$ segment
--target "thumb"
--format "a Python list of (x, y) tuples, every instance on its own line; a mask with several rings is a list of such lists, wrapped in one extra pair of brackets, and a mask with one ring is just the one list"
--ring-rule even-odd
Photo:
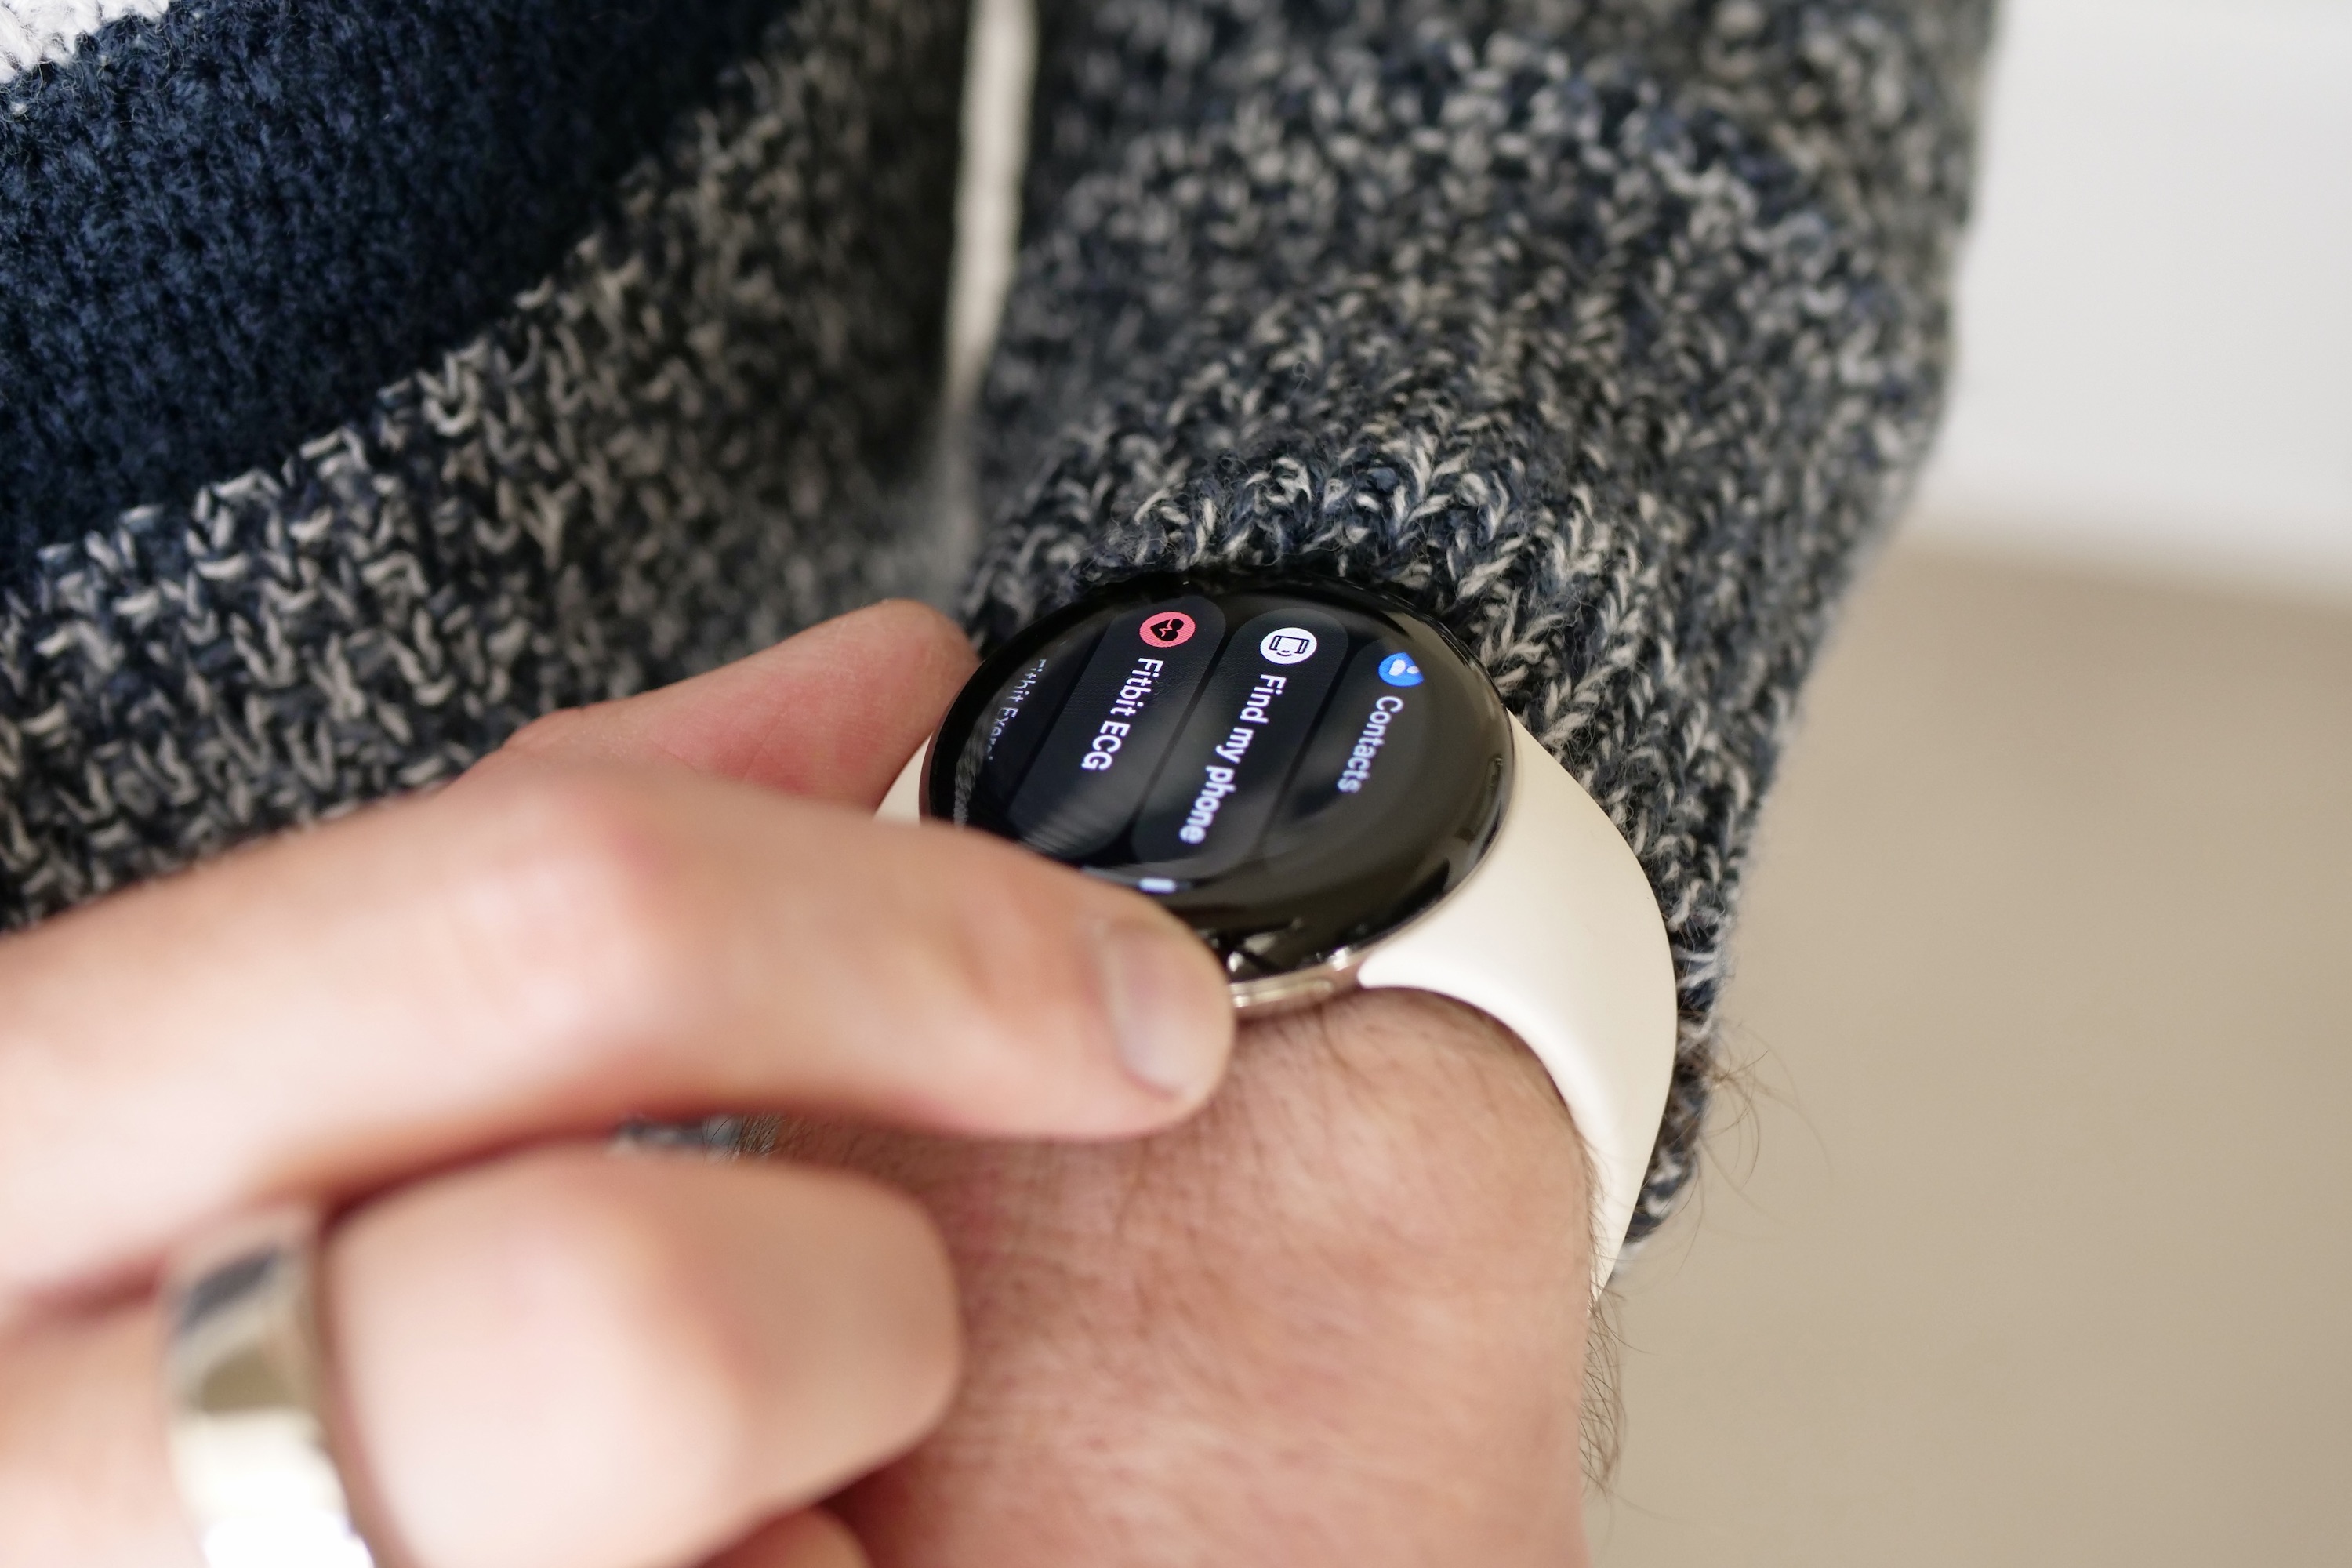
[(552, 714), (526, 727), (473, 771), (477, 776), (537, 762), (673, 762), (691, 770), (796, 795), (871, 808), (938, 721), (976, 662), (968, 641), (950, 620), (919, 603), (892, 600), (835, 618), (735, 663), (648, 693)]

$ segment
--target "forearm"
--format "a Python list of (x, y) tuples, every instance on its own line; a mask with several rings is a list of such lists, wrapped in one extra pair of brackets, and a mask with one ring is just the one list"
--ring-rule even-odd
[(999, 636), (1078, 582), (1142, 566), (1318, 565), (1402, 590), (1443, 617), (1479, 656), (1513, 707), (1610, 811), (1641, 856), (1667, 918), (1682, 983), (1684, 1058), (1639, 1232), (1654, 1224), (1687, 1175), (1738, 867), (1786, 717), (1856, 549), (1895, 508), (1929, 437), (1944, 384), (1948, 253), (1964, 205), (1969, 99), (1985, 8), (1960, 4), (1601, 8), (1560, 24), (1530, 5), (1374, 25), (1219, 5), (1048, 7), (1024, 261), (988, 392), (984, 474), (996, 520), (970, 605), (982, 629)]

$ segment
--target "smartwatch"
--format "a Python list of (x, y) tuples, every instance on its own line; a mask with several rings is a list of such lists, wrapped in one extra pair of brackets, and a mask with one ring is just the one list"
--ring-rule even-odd
[(985, 660), (881, 806), (883, 818), (947, 822), (991, 833), (1156, 900), (1192, 927), (1224, 964), (1235, 1005), (1247, 1016), (1314, 1005), (1356, 988), (1417, 988), (1470, 1005), (1514, 1033), (1543, 1063), (1570, 1112), (1591, 1161), (1596, 1290), (1609, 1279), (1641, 1191), (1668, 1094), (1678, 1023), (1675, 973), (1659, 907), (1639, 863), (1607, 816), (1506, 708), (1486, 674), (1439, 626), (1391, 598), (1328, 582), (1150, 576), (1108, 586), (1028, 626)]

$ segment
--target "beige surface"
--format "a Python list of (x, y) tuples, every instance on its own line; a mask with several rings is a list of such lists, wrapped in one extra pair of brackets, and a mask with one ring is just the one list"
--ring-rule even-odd
[(1727, 1011), (1735, 1050), (1754, 1064), (1753, 1117), (1717, 1139), (1701, 1204), (1639, 1268), (1624, 1308), (1626, 1447), (1613, 1500), (1596, 1504), (1591, 1531), (1604, 1568), (2040, 1564), (2346, 1564), (2352, 1554), (2352, 615), (2058, 575), (1908, 548), (1872, 575), (1822, 671), (1763, 831)]

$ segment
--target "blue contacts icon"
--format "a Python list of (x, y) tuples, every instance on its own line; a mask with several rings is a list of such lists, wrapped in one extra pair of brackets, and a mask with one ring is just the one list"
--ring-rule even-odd
[(1423, 679), (1423, 671), (1408, 653), (1397, 652), (1384, 658), (1377, 668), (1381, 680), (1391, 687), (1408, 688), (1421, 684)]

